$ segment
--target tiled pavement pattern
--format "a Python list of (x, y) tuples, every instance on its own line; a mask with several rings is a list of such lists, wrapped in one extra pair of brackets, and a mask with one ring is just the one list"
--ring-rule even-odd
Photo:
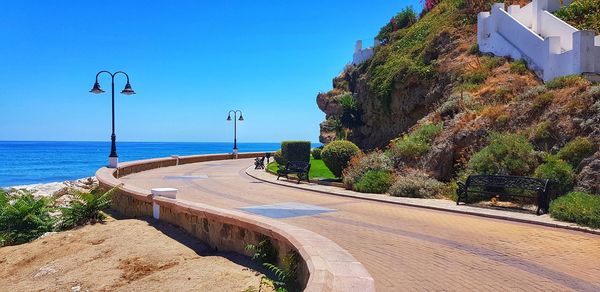
[[(288, 217), (280, 220), (315, 231), (331, 239), (348, 251), (366, 267), (375, 280), (377, 291), (563, 291), (600, 291), (600, 236), (566, 230), (452, 213), (329, 195), (278, 186), (256, 180), (245, 174), (245, 169), (253, 160), (240, 160), (218, 163), (199, 163), (156, 169), (135, 174), (122, 178), (127, 183), (147, 189), (155, 187), (174, 187), (179, 189), (178, 197), (185, 200), (196, 201), (216, 206), (235, 209), (252, 206), (285, 203), (300, 203), (318, 206), (336, 210), (311, 216)], [(169, 176), (191, 176), (207, 175), (209, 179), (164, 179)]]

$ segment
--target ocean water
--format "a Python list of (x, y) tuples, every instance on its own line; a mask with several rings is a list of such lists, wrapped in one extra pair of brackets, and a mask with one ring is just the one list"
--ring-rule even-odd
[[(19, 185), (66, 181), (95, 175), (96, 170), (108, 163), (108, 155), (110, 151), (110, 142), (42, 142), (0, 141), (0, 187), (6, 187)], [(172, 155), (188, 155), (226, 153), (232, 152), (232, 143), (191, 142), (117, 142), (117, 150), (120, 162), (161, 157), (168, 157)], [(238, 143), (239, 152), (250, 152), (273, 151), (280, 148), (280, 143)]]

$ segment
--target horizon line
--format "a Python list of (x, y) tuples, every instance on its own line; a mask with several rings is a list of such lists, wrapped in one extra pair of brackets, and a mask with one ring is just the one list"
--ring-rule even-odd
[[(229, 143), (233, 144), (233, 142), (227, 141), (118, 141), (115, 143)], [(110, 140), (1, 140), (0, 138), (0, 142), (105, 142), (110, 143)], [(269, 144), (282, 143), (280, 142), (239, 142), (238, 140), (238, 144), (258, 143), (265, 144)], [(309, 141), (310, 143), (315, 144), (323, 144), (320, 142)], [(296, 141), (302, 141), (300, 140), (293, 140)]]

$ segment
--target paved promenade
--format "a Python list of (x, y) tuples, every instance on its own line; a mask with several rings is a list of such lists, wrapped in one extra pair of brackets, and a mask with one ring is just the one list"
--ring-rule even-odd
[(335, 196), (265, 183), (247, 175), (244, 170), (252, 163), (251, 159), (216, 161), (150, 170), (121, 178), (126, 183), (148, 189), (155, 187), (174, 187), (179, 189), (178, 199), (200, 202), (220, 207), (237, 209), (278, 219), (319, 233), (334, 241), (364, 264), (374, 278), (378, 291), (463, 291), (467, 290), (488, 291), (600, 291), (600, 236), (560, 229), (398, 205), (346, 197)]

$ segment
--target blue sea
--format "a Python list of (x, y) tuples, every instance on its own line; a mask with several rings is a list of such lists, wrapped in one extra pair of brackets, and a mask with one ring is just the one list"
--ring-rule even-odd
[[(19, 185), (54, 182), (58, 182), (92, 176), (95, 174), (96, 170), (108, 163), (108, 155), (110, 151), (110, 142), (76, 142), (0, 141), (0, 187), (6, 187)], [(117, 150), (120, 162), (161, 157), (168, 157), (172, 155), (188, 155), (226, 153), (232, 153), (232, 143), (190, 142), (117, 142)], [(252, 152), (273, 151), (280, 148), (280, 143), (238, 143), (239, 152)]]

